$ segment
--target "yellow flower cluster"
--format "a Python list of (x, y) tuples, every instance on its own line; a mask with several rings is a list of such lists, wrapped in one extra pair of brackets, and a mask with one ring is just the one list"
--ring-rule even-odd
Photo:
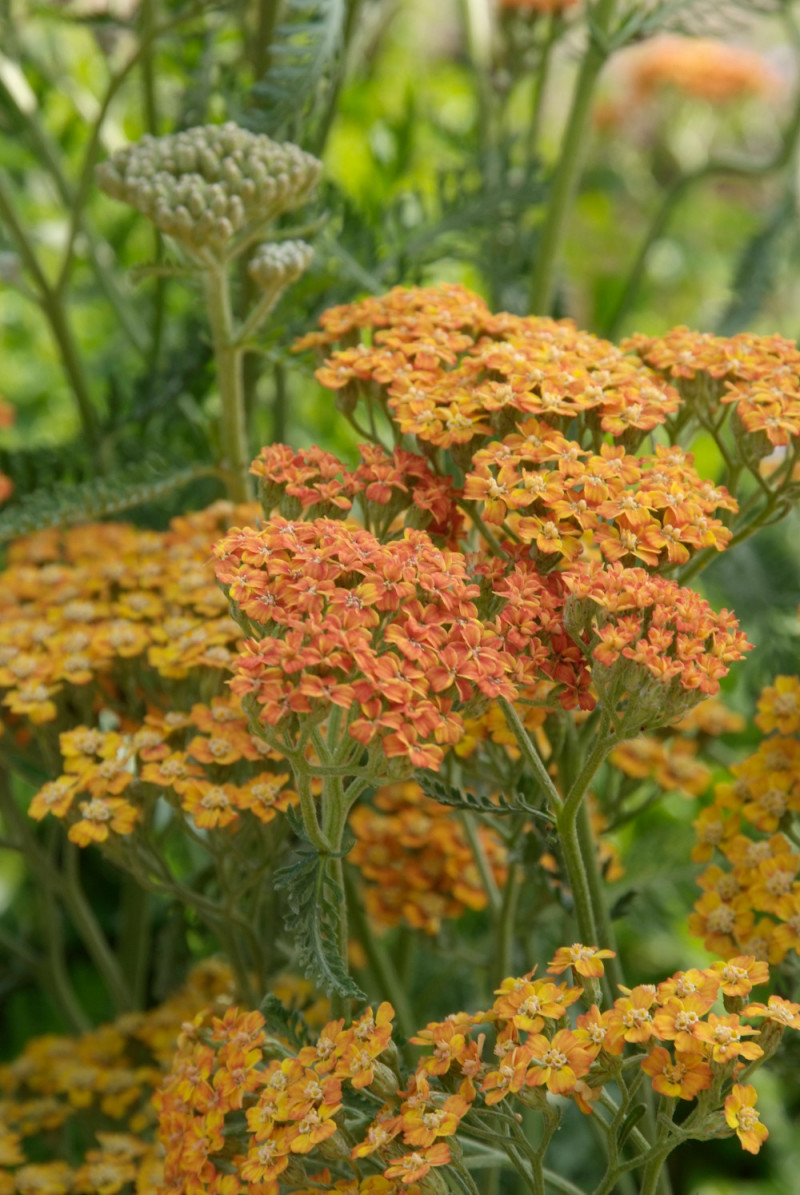
[[(756, 1063), (775, 1049), (785, 1028), (800, 1028), (800, 1006), (772, 995), (767, 1004), (751, 1001), (750, 991), (768, 980), (768, 966), (745, 956), (704, 969), (677, 973), (662, 982), (627, 989), (605, 1009), (597, 1005), (604, 962), (614, 952), (576, 943), (558, 949), (541, 979), (530, 973), (503, 980), (488, 1011), (459, 1012), (427, 1025), (410, 1039), (422, 1052), (410, 1074), (392, 1038), (394, 1009), (387, 1001), (346, 1023), (344, 1018), (327, 1023), (316, 1038), (304, 1033), (290, 1046), (269, 1036), (262, 1015), (230, 1008), (223, 1018), (199, 1015), (183, 1032), (171, 1073), (155, 1100), (165, 1149), (165, 1192), (198, 1195), (238, 1195), (251, 1191), (305, 1195), (319, 1188), (357, 1195), (391, 1195), (445, 1189), (422, 1182), (433, 1171), (460, 1163), (460, 1138), (497, 1139), (496, 1115), (517, 1118), (526, 1107), (545, 1116), (552, 1131), (561, 1113), (548, 1096), (571, 1099), (589, 1116), (606, 1083), (621, 1078), (622, 1054), (630, 1046), (626, 1067), (639, 1066), (657, 1092), (671, 1099), (699, 1102), (679, 1131), (704, 1138), (735, 1132), (743, 1148), (756, 1154), (768, 1134), (755, 1109), (755, 1088), (736, 1080), (743, 1065)], [(333, 1164), (345, 1177), (335, 1185), (321, 1163)], [(373, 1121), (363, 1115), (367, 1099), (373, 1104)]]
[(694, 822), (697, 840), (692, 856), (696, 862), (711, 863), (697, 880), (703, 892), (688, 923), (692, 932), (703, 939), (706, 947), (724, 958), (744, 952), (774, 964), (782, 962), (791, 951), (800, 951), (800, 855), (795, 847), (797, 817), (800, 812), (800, 678), (780, 675), (761, 695), (756, 723), (766, 736), (753, 754), (732, 769), (733, 779), (715, 784), (712, 799)]
[[(116, 1195), (118, 1191), (135, 1189), (137, 1195), (156, 1195), (163, 1180), (163, 1149), (154, 1139), (155, 1111), (150, 1101), (171, 1064), (181, 1026), (210, 1004), (221, 1012), (232, 1002), (233, 979), (225, 965), (210, 960), (195, 968), (183, 989), (149, 1012), (128, 1013), (77, 1038), (49, 1035), (32, 1039), (17, 1058), (0, 1066), (0, 1195)], [(76, 1143), (82, 1139), (90, 1142), (79, 1161), (75, 1155)], [(44, 1142), (52, 1160), (42, 1160)]]
[(101, 709), (120, 707), (132, 718), (144, 708), (143, 691), (156, 689), (167, 701), (193, 686), (178, 684), (204, 669), (203, 695), (218, 691), (240, 631), (228, 615), (226, 601), (216, 585), (209, 561), (211, 545), (232, 521), (253, 516), (253, 509), (220, 502), (204, 511), (175, 518), (166, 532), (143, 530), (124, 523), (88, 524), (62, 531), (51, 529), (22, 539), (11, 547), (0, 596), (0, 687), (12, 730), (30, 722), (37, 725), (52, 723), (57, 731), (90, 720)]

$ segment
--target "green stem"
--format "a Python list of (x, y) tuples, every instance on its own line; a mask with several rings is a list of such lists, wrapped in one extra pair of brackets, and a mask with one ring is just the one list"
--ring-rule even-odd
[(209, 263), (204, 272), (205, 295), (217, 370), (217, 378), (221, 404), (220, 431), (221, 465), (228, 477), (228, 490), (232, 500), (241, 503), (251, 501), (252, 487), (249, 474), (250, 456), (248, 444), (242, 370), (242, 351), (234, 334), (227, 270), (223, 264), (213, 268)]
[(16, 215), (5, 181), (5, 176), (0, 172), (0, 217), (15, 244), (25, 267), (31, 275), (36, 287), (38, 303), (50, 327), (51, 334), (59, 352), (63, 369), (72, 390), (84, 436), (91, 447), (96, 446), (99, 438), (98, 419), (91, 398), (81, 358), (57, 291), (50, 286), (31, 244)]
[(547, 315), (551, 308), (556, 274), (581, 173), (586, 139), (596, 83), (608, 55), (601, 41), (610, 28), (617, 0), (596, 0), (589, 13), (594, 28), (578, 76), (559, 158), (552, 181), (545, 217), (540, 236), (530, 295), (531, 312)]
[(662, 1185), (664, 1163), (674, 1147), (673, 1142), (659, 1149), (655, 1149), (644, 1169), (642, 1177), (639, 1195), (656, 1195)]
[(123, 975), (130, 988), (134, 1005), (137, 1009), (145, 1006), (151, 934), (150, 914), (151, 910), (149, 896), (129, 874), (123, 882), (122, 909), (122, 924), (119, 947), (120, 961)]
[(51, 889), (44, 885), (39, 889), (42, 908), (47, 956), (47, 980), (54, 999), (68, 1026), (73, 1032), (84, 1033), (90, 1031), (91, 1023), (84, 1013), (73, 989), (65, 959), (61, 911)]
[(613, 746), (617, 743), (616, 737), (609, 734), (608, 719), (604, 716), (598, 729), (596, 742), (579, 773), (569, 789), (560, 814), (564, 819), (574, 819), (592, 780)]
[(563, 801), (555, 786), (553, 781), (530, 736), (515, 709), (505, 698), (499, 698), (498, 703), (515, 738), (523, 758), (530, 767), (546, 794), (554, 813), (558, 814), (563, 805)]
[(608, 911), (603, 879), (600, 871), (596, 841), (591, 826), (588, 803), (584, 802), (578, 811), (576, 821), (576, 828), (591, 902), (594, 913), (598, 940), (596, 944), (602, 948), (614, 950), (616, 957), (605, 960), (605, 976), (611, 998), (616, 998), (618, 989), (624, 982), (624, 976), (619, 959), (613, 925)]
[(502, 904), (502, 898), (487, 858), (479, 833), (479, 828), (476, 824), (475, 815), (468, 811), (462, 810), (458, 815), (465, 832), (468, 841), (485, 891), (489, 907), (494, 918), (499, 914)]
[(300, 799), (301, 813), (306, 834), (309, 840), (321, 854), (330, 854), (335, 848), (319, 824), (314, 797), (311, 791), (308, 774), (297, 765), (294, 769)]
[(599, 945), (597, 924), (595, 919), (593, 901), (575, 818), (557, 821), (559, 840), (563, 862), (572, 896), (575, 917), (581, 942), (586, 945)]
[(344, 868), (344, 878), (349, 916), (355, 933), (364, 951), (370, 968), (376, 980), (381, 998), (390, 1001), (395, 1009), (398, 1024), (405, 1037), (409, 1038), (416, 1032), (418, 1027), (405, 990), (390, 955), (373, 930), (363, 906), (361, 894), (350, 869)]
[(549, 15), (546, 35), (533, 85), (531, 117), (528, 133), (528, 162), (531, 166), (537, 158), (537, 148), (544, 107), (544, 98), (549, 80), (553, 48), (560, 34), (563, 22), (560, 13), (554, 11)]
[(496, 932), (496, 943), (494, 964), (491, 976), (492, 989), (498, 987), (504, 978), (508, 977), (512, 965), (515, 919), (521, 889), (522, 869), (519, 863), (513, 862), (509, 866)]
[(287, 434), (287, 392), (286, 369), (282, 364), (277, 363), (274, 368), (274, 395), (272, 403), (272, 434), (273, 442), (282, 443), (286, 442)]
[(257, 14), (253, 40), (251, 47), (251, 62), (255, 81), (259, 81), (266, 71), (270, 61), (270, 49), (273, 39), (280, 3), (276, 0), (260, 0), (257, 6)]
[(89, 954), (104, 980), (117, 1012), (130, 1011), (134, 1006), (133, 998), (120, 966), (111, 949), (87, 901), (80, 882), (79, 865), (79, 848), (67, 842), (65, 852), (65, 867), (63, 875), (63, 898), (70, 915), (83, 940)]
[[(342, 892), (346, 893), (342, 851), (347, 820), (350, 809), (359, 795), (368, 787), (370, 782), (365, 779), (354, 780), (345, 791), (341, 777), (330, 777), (323, 781), (322, 808), (322, 833), (330, 846), (323, 866)], [(348, 914), (347, 903), (344, 899), (339, 910), (337, 929), (337, 948), (344, 970), (349, 971), (348, 949)], [(348, 1012), (341, 997), (335, 993), (332, 997), (332, 1012), (334, 1017), (347, 1016)]]
[[(140, 67), (143, 107), (147, 132), (154, 137), (158, 135), (158, 124), (155, 87), (156, 71), (153, 51), (154, 47), (155, 7), (154, 0), (141, 0), (139, 18), (140, 41), (142, 48)], [(151, 334), (151, 369), (155, 369), (159, 360), (163, 335), (167, 279), (162, 275), (156, 275), (154, 282), (153, 311)], [(155, 227), (153, 233), (155, 262), (161, 264), (164, 253), (164, 241), (160, 231)]]

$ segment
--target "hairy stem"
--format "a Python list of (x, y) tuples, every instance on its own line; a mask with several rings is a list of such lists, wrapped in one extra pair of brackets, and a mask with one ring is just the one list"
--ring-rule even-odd
[(252, 497), (252, 487), (249, 474), (250, 455), (248, 445), (242, 369), (242, 348), (238, 345), (234, 333), (228, 278), (225, 264), (213, 268), (209, 263), (204, 272), (205, 296), (217, 369), (217, 378), (221, 404), (219, 431), (220, 435), (221, 465), (227, 474), (229, 494), (232, 500), (241, 503), (249, 501)]

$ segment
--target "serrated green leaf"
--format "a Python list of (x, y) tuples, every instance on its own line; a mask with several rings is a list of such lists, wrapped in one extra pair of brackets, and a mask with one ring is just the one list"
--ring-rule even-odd
[(528, 816), (552, 823), (552, 817), (529, 803), (517, 788), (510, 796), (500, 793), (492, 797), (456, 788), (445, 783), (435, 773), (420, 769), (415, 774), (415, 778), (426, 796), (443, 805), (479, 812), (500, 815), (524, 812)]
[(116, 469), (112, 475), (77, 484), (62, 482), (45, 489), (37, 489), (0, 513), (0, 545), (24, 535), (52, 527), (64, 527), (105, 518), (156, 500), (200, 477), (214, 475), (216, 470), (207, 465), (191, 465), (176, 469), (158, 457), (139, 464)]
[(340, 957), (337, 945), (345, 894), (332, 872), (334, 859), (303, 848), (298, 858), (277, 871), (274, 880), (275, 888), (284, 893), (287, 904), (285, 926), (297, 951), (299, 964), (305, 975), (329, 995), (335, 993), (344, 998), (364, 1002), (367, 997), (353, 981)]
[(287, 1009), (279, 998), (273, 993), (268, 993), (261, 1002), (259, 1010), (264, 1017), (267, 1030), (279, 1038), (285, 1038), (293, 1048), (300, 1049), (310, 1043), (312, 1034), (309, 1027), (303, 1015), (298, 1010)]
[(320, 95), (324, 92), (341, 66), (347, 10), (344, 0), (288, 0), (270, 48), (270, 64), (266, 74), (251, 88), (249, 109), (239, 116), (240, 122), (275, 137), (297, 132), (308, 124)]

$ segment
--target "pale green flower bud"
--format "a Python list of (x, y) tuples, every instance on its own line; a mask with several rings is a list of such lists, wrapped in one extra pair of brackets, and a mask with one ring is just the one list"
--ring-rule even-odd
[(252, 230), (306, 201), (320, 175), (320, 161), (290, 143), (282, 144), (229, 123), (221, 126), (202, 126), (160, 138), (145, 135), (139, 142), (122, 149), (96, 169), (97, 184), (113, 198), (126, 202), (148, 216), (161, 230), (175, 237), (190, 249), (210, 244), (224, 252), (238, 231)]
[(301, 240), (292, 240), (279, 243), (270, 243), (260, 246), (248, 265), (248, 272), (253, 279), (262, 289), (266, 290), (277, 285), (282, 289), (289, 285), (302, 275), (308, 267), (313, 257), (313, 248)]

